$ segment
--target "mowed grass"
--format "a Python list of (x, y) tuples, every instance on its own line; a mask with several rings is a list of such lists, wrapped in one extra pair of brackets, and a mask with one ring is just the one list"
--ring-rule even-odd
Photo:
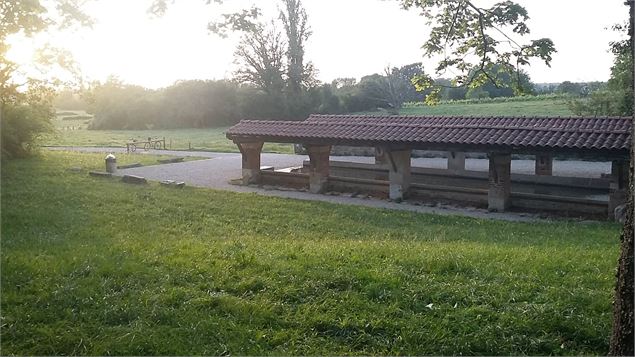
[[(86, 130), (86, 120), (62, 120), (62, 116), (55, 120), (56, 132), (42, 140), (42, 145), (63, 146), (107, 146), (124, 147), (126, 142), (131, 138), (144, 139), (151, 137), (165, 138), (173, 150), (202, 150), (222, 152), (238, 152), (236, 145), (225, 137), (226, 128), (190, 129), (156, 130)], [(405, 108), (400, 112), (404, 115), (473, 115), (477, 116), (502, 115), (570, 116), (574, 114), (568, 109), (566, 102), (561, 100), (548, 100), (496, 103), (463, 104), (457, 103), (411, 108)], [(293, 153), (293, 147), (289, 144), (266, 143), (263, 152), (286, 153)], [(366, 114), (384, 114), (381, 112), (370, 112)], [(70, 131), (70, 126), (79, 129)]]
[(154, 183), (142, 186), (124, 184), (115, 179), (98, 179), (66, 170), (67, 166), (102, 167), (102, 155), (47, 152), (36, 158), (3, 162), (1, 186), (2, 270), (1, 274), (2, 354), (39, 355), (85, 354), (92, 355), (426, 355), (605, 354), (608, 349), (615, 267), (617, 263), (619, 226), (607, 223), (516, 223), (430, 215), (259, 196), (187, 187), (181, 190), (162, 187)]
[[(56, 121), (56, 132), (45, 137), (41, 143), (48, 146), (88, 146), (125, 147), (127, 142), (132, 139), (145, 140), (149, 137), (166, 139), (166, 148), (176, 150), (200, 150), (222, 152), (238, 152), (237, 146), (225, 136), (226, 128), (186, 129), (156, 130), (88, 130), (82, 127), (78, 130), (70, 130), (64, 129), (64, 125), (73, 125), (73, 121), (62, 121), (59, 117)], [(263, 148), (263, 152), (282, 153), (293, 153), (293, 146), (289, 144), (266, 143)], [(76, 123), (77, 127), (82, 123)]]
[(565, 100), (561, 99), (548, 99), (546, 100), (533, 100), (514, 102), (501, 102), (472, 104), (460, 103), (442, 104), (434, 106), (422, 106), (402, 109), (400, 114), (407, 115), (462, 115), (485, 116), (569, 116), (575, 115), (569, 108)]

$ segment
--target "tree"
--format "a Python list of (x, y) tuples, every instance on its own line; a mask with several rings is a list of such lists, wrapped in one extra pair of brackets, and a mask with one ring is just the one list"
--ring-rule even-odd
[(282, 39), (282, 35), (273, 24), (268, 29), (261, 25), (256, 26), (253, 32), (251, 31), (243, 35), (239, 44), (235, 52), (236, 62), (241, 65), (240, 69), (235, 73), (235, 79), (239, 82), (252, 84), (269, 94), (274, 94), (281, 93), (285, 85), (284, 72), (284, 63), (285, 45)]
[[(609, 354), (616, 355), (631, 356), (635, 354), (635, 325), (634, 320), (635, 310), (634, 301), (635, 297), (633, 284), (635, 277), (634, 241), (635, 231), (634, 186), (635, 182), (634, 175), (635, 147), (635, 122), (631, 134), (632, 141), (631, 146), (629, 172), (629, 189), (626, 218), (620, 240), (620, 256), (618, 262), (614, 300), (613, 319), (613, 326), (610, 343)], [(635, 53), (635, 19), (635, 1), (631, 0), (627, 2), (630, 8), (630, 22), (629, 27), (630, 41), (618, 46), (618, 52), (625, 52), (625, 45), (630, 45), (631, 61), (630, 70), (626, 70), (632, 74), (630, 81), (630, 96), (634, 95), (635, 81), (635, 69), (632, 64)], [(635, 99), (631, 103), (635, 103)]]
[[(55, 114), (52, 103), (54, 96), (54, 88), (60, 81), (49, 78), (30, 78), (18, 80), (16, 74), (20, 66), (8, 60), (6, 56), (9, 46), (8, 41), (10, 37), (19, 34), (29, 37), (50, 30), (63, 30), (77, 25), (82, 26), (91, 25), (91, 19), (81, 9), (80, 2), (76, 0), (67, 0), (54, 3), (35, 0), (0, 1), (0, 112), (2, 157), (15, 157), (28, 155), (33, 149), (35, 140), (41, 135), (52, 130), (51, 120)], [(71, 69), (72, 63), (64, 52), (49, 47), (42, 52), (41, 63), (45, 67), (56, 61), (62, 68)]]
[[(447, 71), (459, 73), (453, 80), (453, 87), (478, 87), (489, 81), (498, 87), (504, 86), (501, 80), (501, 74), (509, 74), (512, 79), (511, 88), (518, 94), (524, 93), (526, 89), (521, 83), (521, 66), (528, 65), (531, 59), (539, 59), (549, 65), (555, 50), (553, 42), (547, 38), (538, 39), (522, 45), (510, 36), (526, 36), (530, 31), (525, 22), (529, 18), (526, 9), (510, 0), (497, 3), (488, 8), (477, 7), (471, 0), (401, 0), (404, 8), (418, 7), (429, 21), (434, 23), (430, 37), (423, 46), (427, 56), (442, 55), (443, 58), (435, 69), (437, 76), (441, 76)], [(430, 105), (439, 101), (442, 88), (430, 75), (424, 74), (416, 77), (413, 81), (419, 90), (432, 89), (425, 101)], [(504, 32), (505, 28), (511, 29), (512, 35), (508, 35)]]
[[(598, 115), (621, 116), (629, 116), (633, 114), (633, 58), (631, 45), (629, 40), (610, 42), (610, 50), (615, 55), (610, 78), (606, 84), (590, 83), (586, 86), (591, 93), (585, 98), (569, 100), (569, 106), (577, 115)], [(628, 33), (629, 25), (613, 25), (613, 29), (619, 33)], [(563, 82), (560, 87), (564, 86), (568, 82)]]
[(556, 91), (559, 93), (575, 95), (575, 96), (579, 96), (581, 94), (582, 90), (582, 85), (578, 83), (573, 83), (569, 81), (563, 81), (558, 87)]
[(288, 90), (292, 93), (297, 94), (310, 87), (314, 84), (314, 70), (312, 64), (304, 65), (304, 44), (312, 34), (308, 25), (308, 19), (306, 11), (302, 5), (301, 0), (282, 0), (284, 9), (280, 11), (279, 17), (283, 24), (287, 38), (287, 83)]

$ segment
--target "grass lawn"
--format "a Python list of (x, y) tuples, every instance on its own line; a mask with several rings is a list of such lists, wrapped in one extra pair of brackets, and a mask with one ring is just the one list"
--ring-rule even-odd
[(435, 106), (426, 106), (402, 109), (401, 114), (408, 115), (462, 115), (485, 116), (501, 116), (505, 115), (514, 116), (573, 116), (574, 114), (568, 107), (565, 100), (561, 99), (550, 99), (548, 100), (542, 100), (511, 102), (501, 102), (470, 104), (455, 103), (449, 104), (443, 104)]
[[(166, 138), (166, 146), (175, 150), (201, 150), (221, 152), (238, 152), (236, 145), (225, 137), (226, 128), (145, 130), (88, 130), (84, 128), (77, 130), (68, 130), (60, 129), (59, 123), (60, 119), (56, 119), (57, 132), (43, 139), (42, 145), (61, 146), (92, 146), (125, 147), (126, 142), (133, 138), (145, 140), (149, 137)], [(293, 148), (291, 144), (284, 144), (266, 143), (262, 151), (266, 152), (283, 153), (293, 153)]]
[(68, 166), (101, 167), (103, 155), (47, 152), (36, 158), (3, 162), (1, 184), (2, 271), (1, 275), (2, 353), (28, 355), (88, 354), (93, 355), (331, 355), (354, 354), (372, 355), (481, 354), (490, 355), (605, 354), (608, 349), (615, 267), (617, 263), (619, 226), (607, 223), (578, 224), (571, 222), (525, 224), (420, 214), (258, 196), (187, 187), (181, 190), (162, 187), (155, 183), (143, 186), (127, 185), (115, 179), (99, 179), (66, 170)]
[[(238, 152), (237, 146), (225, 137), (226, 128), (190, 129), (156, 130), (86, 130), (86, 120), (69, 120), (60, 115), (55, 121), (57, 132), (43, 140), (42, 145), (65, 146), (116, 146), (123, 147), (130, 138), (144, 139), (150, 137), (165, 137), (169, 145), (171, 140), (171, 149), (182, 150), (188, 149), (224, 152)], [(495, 103), (465, 104), (452, 103), (429, 107), (405, 108), (401, 114), (408, 115), (475, 115), (479, 116), (492, 115), (512, 115), (569, 116), (574, 114), (568, 109), (565, 100), (542, 100), (534, 101)], [(294, 148), (289, 144), (266, 143), (263, 149), (264, 152), (284, 153), (292, 153)], [(379, 112), (371, 112), (370, 114), (383, 114)], [(69, 130), (71, 126), (79, 130)], [(78, 116), (86, 113), (78, 112)]]

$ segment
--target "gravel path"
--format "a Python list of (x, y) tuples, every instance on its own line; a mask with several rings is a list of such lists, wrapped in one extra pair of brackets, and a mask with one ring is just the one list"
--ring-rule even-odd
[[(599, 177), (603, 174), (608, 174), (611, 170), (611, 162), (598, 162), (569, 160), (565, 161), (553, 160), (553, 176), (590, 177)], [(304, 155), (280, 154), (271, 154), (263, 153), (261, 160), (263, 165), (279, 168), (290, 166), (300, 166), (304, 160), (308, 160), (308, 156)], [(241, 156), (237, 153), (222, 153), (199, 151), (148, 150), (150, 151), (137, 151), (139, 155), (149, 154), (154, 155), (167, 155), (181, 157), (194, 157), (217, 158)], [(46, 147), (50, 150), (114, 153), (125, 153), (125, 148), (117, 147)], [(443, 158), (412, 158), (412, 166), (444, 169), (447, 168), (447, 160)], [(535, 160), (513, 160), (511, 166), (511, 172), (522, 174), (534, 174)], [(488, 171), (489, 161), (485, 159), (466, 159), (466, 169), (474, 171)], [(367, 163), (374, 163), (374, 157), (342, 156), (332, 156), (331, 161), (341, 161)]]
[[(449, 206), (433, 207), (391, 202), (378, 199), (313, 194), (306, 192), (271, 189), (233, 185), (228, 182), (241, 177), (241, 155), (237, 153), (225, 153), (152, 150), (142, 154), (158, 154), (162, 155), (204, 157), (210, 159), (118, 170), (117, 175), (129, 174), (142, 176), (155, 181), (167, 180), (184, 181), (187, 185), (239, 192), (254, 193), (269, 196), (344, 204), (446, 215), (456, 215), (512, 221), (536, 221), (541, 219), (535, 215), (509, 212), (503, 213), (493, 213), (480, 209)], [(570, 176), (598, 177), (603, 173), (610, 173), (610, 163), (602, 162), (568, 161), (554, 161), (554, 175)], [(276, 154), (262, 153), (261, 164), (278, 168), (302, 165), (303, 161), (309, 158), (305, 155)], [(126, 152), (121, 148), (71, 147), (48, 147), (49, 150), (92, 152)], [(533, 174), (534, 160), (513, 160), (512, 165), (512, 172)], [(413, 165), (436, 168), (446, 168), (446, 159), (417, 158), (413, 160)], [(483, 159), (466, 159), (467, 170), (487, 171), (488, 161)], [(332, 160), (362, 162), (373, 162), (373, 157), (332, 157)]]

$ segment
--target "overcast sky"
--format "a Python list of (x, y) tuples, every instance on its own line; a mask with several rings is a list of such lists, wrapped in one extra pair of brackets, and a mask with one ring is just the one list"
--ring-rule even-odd
[[(91, 3), (88, 11), (98, 21), (92, 29), (85, 29), (72, 34), (56, 35), (53, 43), (71, 50), (87, 79), (103, 80), (109, 75), (116, 75), (125, 82), (155, 88), (167, 86), (180, 79), (216, 79), (229, 78), (236, 67), (232, 60), (237, 38), (222, 39), (207, 32), (207, 22), (232, 8), (248, 7), (254, 0), (226, 0), (225, 6), (205, 5), (206, 0), (177, 0), (162, 18), (152, 18), (147, 13), (149, 0), (110, 0)], [(434, 61), (424, 58), (421, 48), (429, 33), (425, 21), (416, 10), (403, 11), (394, 0), (303, 0), (313, 34), (306, 46), (306, 59), (312, 61), (319, 72), (318, 79), (327, 82), (339, 77), (356, 77), (379, 72), (388, 65), (398, 66), (421, 61), (428, 68), (433, 68)], [(617, 39), (621, 36), (606, 27), (627, 20), (628, 9), (623, 0), (516, 0), (528, 10), (530, 17), (529, 26), (532, 32), (526, 39), (548, 37), (553, 40), (558, 51), (554, 56), (551, 68), (537, 62), (526, 69), (534, 82), (589, 81), (607, 81), (613, 57), (608, 51), (608, 42)], [(30, 60), (30, 49), (41, 41), (20, 41), (10, 54), (16, 61), (25, 62)], [(265, 17), (275, 17), (278, 0), (259, 0), (254, 2), (265, 11)], [(492, 4), (491, 0), (472, 0), (478, 4)]]

